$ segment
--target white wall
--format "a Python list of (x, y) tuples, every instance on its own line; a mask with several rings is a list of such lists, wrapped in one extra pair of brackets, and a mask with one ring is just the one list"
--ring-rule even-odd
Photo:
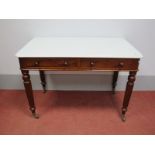
[(154, 62), (155, 52), (155, 20), (0, 20), (0, 55), (1, 53), (0, 60), (0, 74), (15, 74), (19, 73), (19, 67), (17, 59), (14, 55), (19, 49), (33, 37), (38, 36), (121, 36), (125, 37), (140, 51), (141, 51), (144, 56), (143, 60), (141, 61), (139, 74), (144, 75), (155, 75), (155, 68), (153, 71), (151, 66), (155, 66), (155, 60)]
[(24, 44), (28, 42), (31, 38), (41, 36), (70, 36), (74, 37), (79, 36), (87, 37), (100, 36), (123, 36), (128, 40), (142, 53), (144, 57), (140, 63), (140, 70), (137, 75), (146, 76), (155, 76), (155, 59), (154, 61), (155, 53), (155, 20), (2, 20), (1, 18), (0, 23), (0, 75), (5, 75), (20, 74), (18, 60), (14, 55)]

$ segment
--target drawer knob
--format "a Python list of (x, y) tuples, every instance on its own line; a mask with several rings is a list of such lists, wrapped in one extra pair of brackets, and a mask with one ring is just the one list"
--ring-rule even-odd
[(68, 66), (68, 61), (65, 60), (64, 63), (65, 66)]
[(39, 65), (39, 61), (36, 61), (35, 64), (35, 66), (38, 66)]
[(120, 62), (118, 66), (119, 68), (120, 66), (120, 68), (124, 66), (124, 63), (122, 62)]
[(92, 67), (95, 66), (95, 62), (93, 61), (91, 61), (90, 64)]

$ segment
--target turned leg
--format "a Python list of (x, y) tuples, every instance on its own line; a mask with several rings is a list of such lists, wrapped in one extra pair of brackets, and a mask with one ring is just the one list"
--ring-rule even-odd
[(41, 84), (43, 89), (44, 94), (46, 91), (46, 81), (44, 71), (39, 71), (40, 75)]
[(134, 84), (134, 82), (136, 78), (136, 71), (131, 71), (129, 72), (128, 81), (126, 87), (125, 96), (124, 97), (122, 111), (122, 120), (125, 121), (125, 114), (127, 111), (127, 109), (129, 102), (132, 92)]
[(39, 118), (39, 116), (37, 115), (35, 110), (37, 109), (35, 107), (33, 95), (31, 82), (29, 72), (28, 70), (21, 70), (22, 74), (23, 81), (25, 88), (26, 95), (28, 100), (30, 109), (34, 118)]
[(115, 93), (115, 88), (117, 84), (118, 74), (119, 72), (118, 71), (114, 71), (112, 83), (112, 91), (114, 95)]

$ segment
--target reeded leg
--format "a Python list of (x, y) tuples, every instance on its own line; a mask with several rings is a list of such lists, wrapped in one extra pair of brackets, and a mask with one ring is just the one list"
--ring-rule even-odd
[(44, 71), (39, 71), (40, 75), (41, 84), (43, 88), (43, 91), (45, 94), (46, 90), (46, 81)]
[(28, 100), (30, 109), (34, 118), (39, 118), (38, 113), (37, 115), (35, 110), (37, 109), (35, 107), (33, 95), (31, 82), (29, 72), (28, 70), (21, 70), (22, 74), (23, 81), (25, 88), (26, 95)]
[(125, 119), (125, 114), (127, 111), (127, 109), (129, 102), (132, 92), (134, 84), (134, 82), (136, 78), (136, 71), (131, 71), (129, 72), (128, 81), (126, 87), (125, 96), (124, 97), (122, 111), (122, 121), (125, 121), (126, 117)]
[(115, 93), (115, 88), (117, 84), (117, 81), (119, 72), (118, 71), (114, 71), (112, 83), (112, 91), (114, 95)]

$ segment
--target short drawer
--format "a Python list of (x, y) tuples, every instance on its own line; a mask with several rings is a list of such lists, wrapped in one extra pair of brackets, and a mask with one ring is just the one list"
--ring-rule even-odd
[(44, 68), (59, 69), (63, 68), (61, 69), (70, 68), (74, 68), (78, 67), (78, 59), (74, 59), (60, 58), (20, 58), (20, 62), (21, 68), (30, 68), (39, 69)]
[(137, 70), (138, 68), (138, 59), (104, 59), (100, 58), (96, 59), (87, 58), (85, 59), (81, 59), (80, 62), (80, 67), (84, 69), (99, 70)]

